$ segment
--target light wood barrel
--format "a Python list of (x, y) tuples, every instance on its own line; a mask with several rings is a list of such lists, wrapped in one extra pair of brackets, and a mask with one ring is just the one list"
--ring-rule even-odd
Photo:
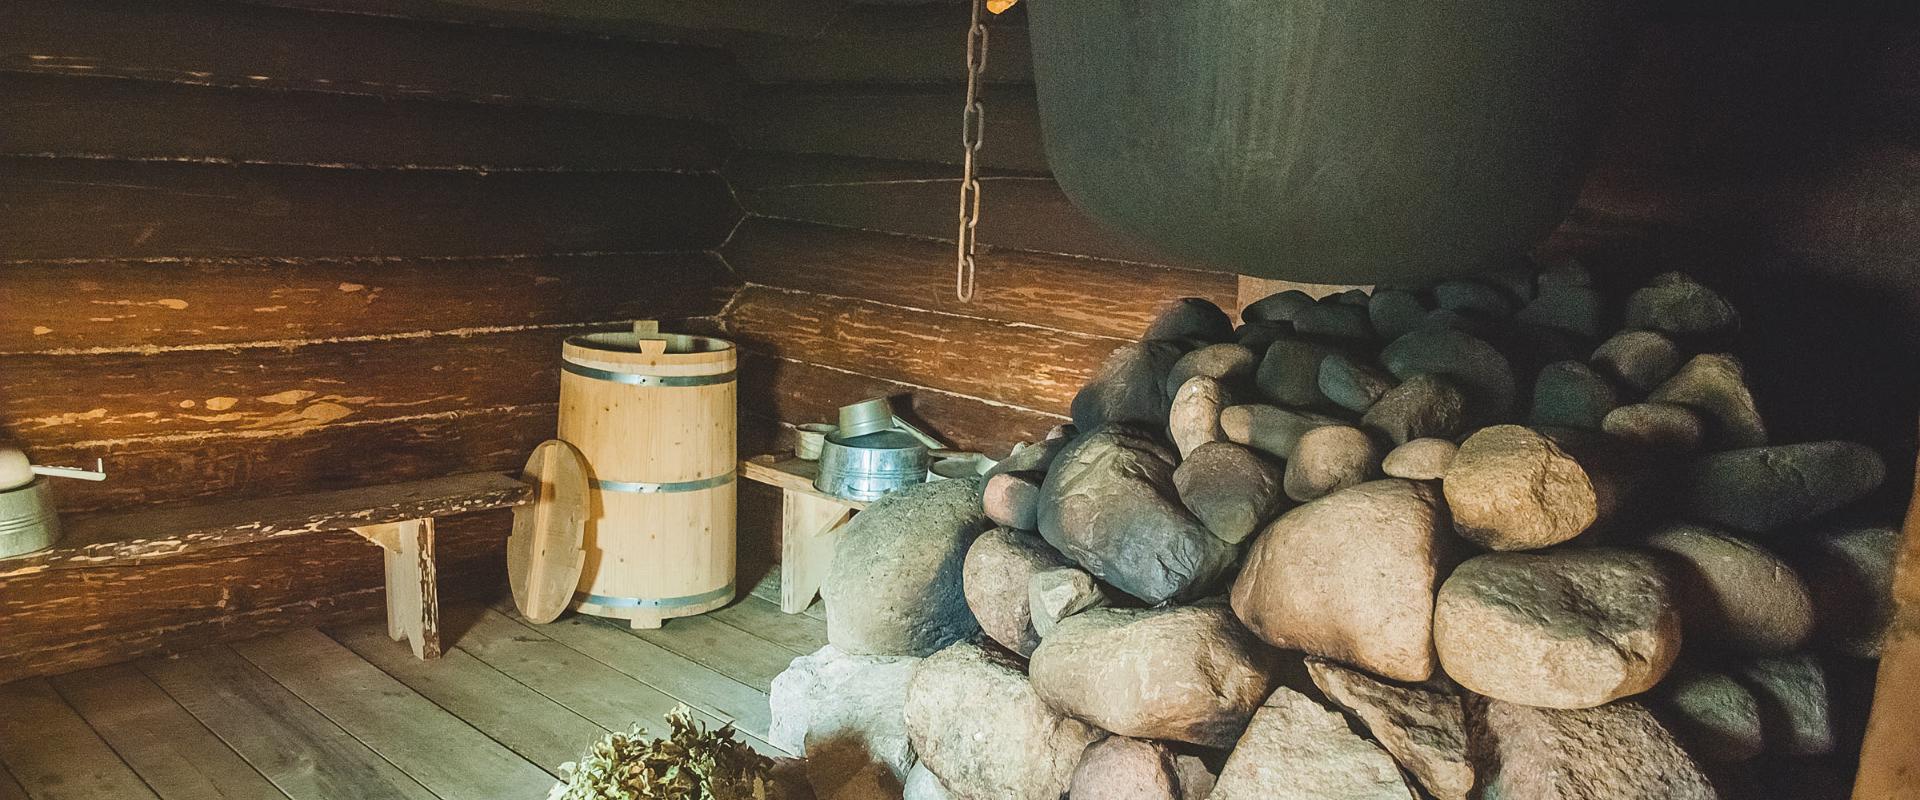
[(666, 352), (642, 352), (642, 341), (631, 333), (604, 333), (570, 337), (563, 346), (558, 436), (582, 451), (590, 470), (590, 510), (585, 535), (586, 557), (572, 607), (589, 614), (631, 620), (635, 627), (657, 627), (663, 619), (697, 614), (723, 606), (734, 598), (736, 479), (736, 352), (730, 342), (716, 338), (668, 335)]

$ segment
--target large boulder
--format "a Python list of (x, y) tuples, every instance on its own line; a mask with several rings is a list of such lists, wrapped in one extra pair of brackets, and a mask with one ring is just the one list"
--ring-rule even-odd
[(1597, 548), (1539, 553), (1494, 553), (1473, 558), (1460, 565), (1440, 588), (1434, 616), (1434, 643), (1446, 674), (1477, 694), (1526, 705), (1562, 709), (1589, 708), (1652, 688), (1673, 665), (1681, 646), (1681, 623), (1669, 579), (1653, 556), (1621, 550)]
[(1620, 497), (1611, 475), (1566, 449), (1545, 434), (1519, 425), (1497, 425), (1478, 430), (1461, 444), (1443, 479), (1444, 492), (1454, 528), (1461, 536), (1492, 550), (1526, 550), (1542, 548), (1572, 539), (1618, 508)]
[(1112, 586), (1151, 604), (1200, 596), (1212, 590), (1233, 562), (1237, 548), (1210, 533), (1179, 501), (1174, 486), (1175, 455), (1148, 436), (1122, 427), (1107, 427), (1083, 434), (1056, 460), (1043, 485), (1038, 518), (1040, 531), (1048, 543)]
[(1033, 627), (1028, 598), (1029, 583), (1036, 573), (1067, 566), (1067, 560), (1034, 534), (1000, 527), (978, 537), (966, 555), (963, 570), (964, 593), (969, 607), (987, 636), (1024, 656), (1031, 654), (1041, 640)]
[(1073, 772), (1087, 746), (1105, 736), (1099, 729), (1053, 711), (1036, 693), (1016, 661), (968, 642), (952, 646), (924, 660), (908, 685), (904, 716), (910, 740), (921, 760), (958, 800), (1056, 800), (1070, 789)]
[(904, 782), (902, 800), (955, 800), (952, 794), (939, 779), (922, 763), (916, 763)]
[(1223, 768), (1210, 800), (1413, 800), (1414, 794), (1392, 757), (1351, 730), (1344, 716), (1295, 691), (1281, 686), (1260, 706)]
[(1323, 659), (1310, 658), (1305, 662), (1312, 680), (1331, 700), (1361, 720), (1378, 743), (1437, 800), (1470, 800), (1476, 776), (1469, 760), (1465, 715), (1461, 697), (1457, 693), (1423, 686), (1391, 683)]
[(1809, 590), (1796, 571), (1777, 556), (1754, 543), (1699, 526), (1674, 523), (1647, 536), (1645, 546), (1667, 555), (1669, 565), (1677, 571), (1676, 581), (1686, 635), (1692, 642), (1711, 643), (1747, 654), (1783, 653), (1800, 648), (1813, 634), (1815, 618)]
[(1167, 341), (1146, 341), (1122, 345), (1114, 350), (1093, 377), (1074, 397), (1071, 404), (1072, 421), (1080, 431), (1090, 431), (1109, 423), (1135, 424), (1154, 429), (1164, 426), (1172, 400), (1162, 387), (1173, 366), (1187, 351), (1178, 344)]
[(1231, 746), (1271, 688), (1275, 656), (1221, 606), (1190, 606), (1165, 609), (1093, 609), (1061, 621), (1033, 654), (1030, 671), (1034, 689), (1052, 708), (1123, 736), (1182, 741), (1218, 748)]
[(1176, 753), (1165, 744), (1120, 736), (1111, 736), (1088, 747), (1075, 773), (1068, 800), (1204, 800), (1213, 785), (1213, 777), (1197, 757)]
[(1534, 707), (1488, 699), (1469, 699), (1469, 730), (1484, 797), (1508, 800), (1720, 800), (1703, 770), (1646, 708), (1629, 700), (1589, 709), (1565, 710)]
[(849, 655), (828, 644), (814, 653), (794, 659), (788, 668), (773, 679), (769, 694), (771, 717), (769, 742), (792, 753), (805, 753), (809, 779), (825, 798), (833, 795), (829, 790), (877, 765), (886, 770), (881, 782), (898, 786), (916, 761), (902, 715), (908, 684), (921, 659), (916, 657)]
[(980, 628), (967, 606), (962, 587), (962, 562), (974, 539), (991, 526), (981, 509), (978, 480), (949, 480), (907, 487), (881, 498), (843, 527), (822, 591), (825, 601), (829, 641), (845, 653), (873, 655), (928, 655), (949, 644), (977, 633)]
[(1430, 484), (1388, 478), (1348, 488), (1296, 508), (1277, 519), (1258, 537), (1231, 591), (1232, 609), (1254, 633), (1273, 645), (1341, 661), (1387, 677), (1413, 681), (1428, 679), (1433, 670), (1432, 625), (1435, 589), (1444, 555), (1441, 538), (1446, 530), (1436, 491)]
[(1683, 510), (1692, 518), (1749, 533), (1765, 533), (1833, 511), (1869, 494), (1885, 479), (1885, 466), (1878, 453), (1863, 445), (1840, 440), (1724, 451), (1703, 456), (1688, 466), (1682, 482)]

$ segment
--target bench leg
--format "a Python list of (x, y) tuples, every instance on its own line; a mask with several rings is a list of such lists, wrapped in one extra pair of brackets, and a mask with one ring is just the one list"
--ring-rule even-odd
[(794, 491), (783, 491), (781, 585), (781, 609), (788, 614), (801, 613), (809, 607), (820, 588), (831, 562), (838, 531), (853, 515), (853, 509), (832, 500)]
[(388, 633), (396, 641), (409, 641), (414, 654), (421, 659), (437, 658), (441, 653), (438, 624), (437, 579), (434, 552), (434, 519), (427, 518), (352, 529), (358, 534), (381, 546), (384, 554)]

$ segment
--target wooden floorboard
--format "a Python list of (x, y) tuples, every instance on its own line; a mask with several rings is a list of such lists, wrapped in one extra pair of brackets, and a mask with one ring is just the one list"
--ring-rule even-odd
[(708, 616), (782, 647), (798, 655), (810, 654), (827, 643), (824, 620), (803, 613), (790, 615), (781, 612), (777, 601), (770, 601), (751, 594), (724, 608), (711, 612)]
[(668, 620), (661, 629), (634, 629), (627, 631), (632, 635), (657, 645), (757, 689), (767, 691), (774, 677), (786, 669), (795, 654), (790, 650), (706, 616), (694, 616)]
[[(454, 644), (528, 687), (607, 728), (621, 731), (637, 724), (656, 734), (664, 730), (663, 717), (681, 702), (664, 693), (505, 616), (489, 609), (482, 613)], [(757, 737), (743, 737), (757, 749), (773, 755), (780, 752)], [(725, 722), (696, 709), (696, 718), (715, 726)]]
[(404, 800), (438, 800), (435, 795), (226, 646), (213, 646), (177, 658), (142, 662), (139, 666), (149, 677), (293, 800), (337, 800), (341, 798), (400, 798)]
[[(608, 730), (524, 685), (467, 652), (454, 647), (432, 662), (415, 658), (407, 648), (389, 640), (382, 620), (327, 631), (333, 638), (397, 680), (535, 764), (555, 774), (559, 765), (574, 760)], [(458, 614), (458, 609), (443, 608), (443, 620)]]
[(767, 740), (771, 723), (766, 689), (747, 685), (653, 643), (628, 634), (619, 624), (575, 613), (548, 625), (536, 626), (538, 631), (570, 648), (712, 716), (733, 723), (738, 731), (761, 740)]
[(157, 796), (72, 707), (67, 704), (46, 680), (32, 679), (0, 686), (0, 760), (33, 800), (154, 800)]
[(133, 665), (123, 664), (62, 675), (51, 682), (64, 698), (162, 800), (202, 800), (208, 798), (244, 798), (260, 800), (285, 800), (284, 794)]
[(510, 797), (539, 798), (553, 783), (553, 776), (393, 678), (319, 631), (307, 629), (255, 639), (234, 645), (236, 651), (291, 692), (444, 800), (487, 800)]

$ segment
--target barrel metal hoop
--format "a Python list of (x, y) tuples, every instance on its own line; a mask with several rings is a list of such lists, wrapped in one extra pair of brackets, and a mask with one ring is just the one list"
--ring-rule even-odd
[(694, 595), (665, 598), (640, 598), (597, 595), (583, 592), (576, 592), (573, 597), (575, 602), (610, 608), (679, 608), (707, 603), (734, 594), (735, 583), (730, 582), (718, 589)]
[(730, 383), (736, 379), (736, 371), (730, 370), (726, 372), (708, 375), (664, 376), (611, 371), (585, 366), (563, 359), (562, 367), (563, 371), (591, 379), (640, 386), (689, 387)]
[(726, 473), (708, 478), (681, 482), (655, 483), (615, 481), (595, 479), (594, 483), (597, 488), (607, 491), (648, 494), (698, 491), (725, 485), (734, 481), (737, 471), (731, 470)]

